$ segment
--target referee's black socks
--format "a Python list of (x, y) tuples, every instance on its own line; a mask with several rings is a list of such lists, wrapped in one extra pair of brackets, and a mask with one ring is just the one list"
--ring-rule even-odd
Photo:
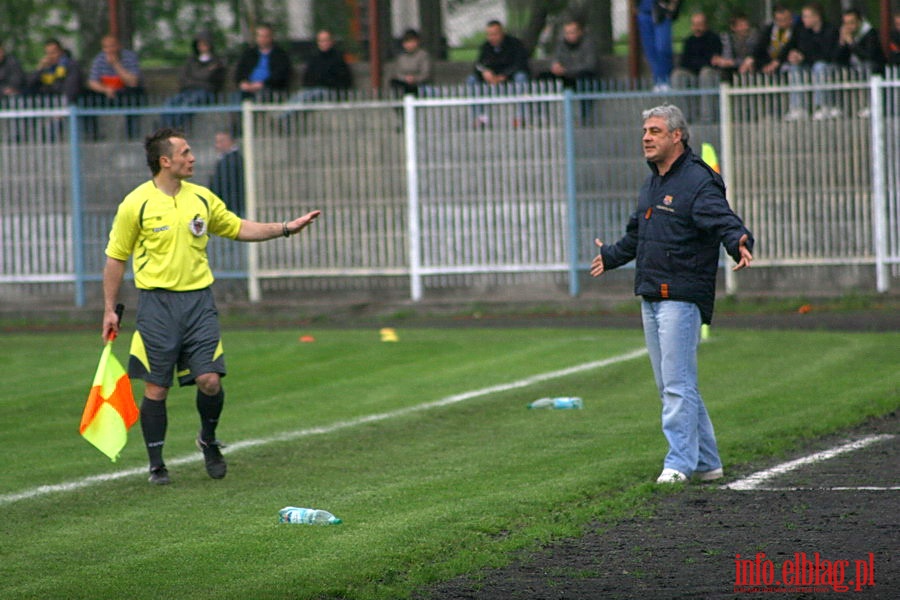
[(151, 468), (163, 466), (162, 452), (167, 428), (167, 413), (165, 400), (158, 401), (144, 397), (140, 409), (140, 417), (141, 427), (149, 458)]
[(216, 429), (224, 404), (224, 389), (220, 387), (219, 392), (211, 396), (204, 394), (198, 389), (196, 397), (196, 404), (201, 420), (201, 429), (200, 436), (202, 441), (206, 443), (214, 442), (216, 438)]

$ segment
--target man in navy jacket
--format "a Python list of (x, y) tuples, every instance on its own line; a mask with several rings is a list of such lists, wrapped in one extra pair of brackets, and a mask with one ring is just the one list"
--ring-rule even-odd
[(720, 243), (737, 263), (733, 270), (747, 268), (752, 260), (753, 236), (727, 204), (724, 181), (688, 147), (689, 131), (681, 109), (671, 105), (663, 105), (644, 111), (642, 148), (652, 172), (640, 190), (637, 208), (629, 220), (625, 236), (610, 247), (595, 239), (600, 252), (592, 262), (591, 275), (595, 277), (636, 259), (635, 294), (642, 296), (642, 319), (648, 351), (662, 404), (662, 427), (670, 446), (658, 483), (685, 481), (692, 475), (706, 481), (722, 478), (723, 471), (711, 422), (698, 389), (696, 352), (702, 323), (710, 323), (713, 311)]

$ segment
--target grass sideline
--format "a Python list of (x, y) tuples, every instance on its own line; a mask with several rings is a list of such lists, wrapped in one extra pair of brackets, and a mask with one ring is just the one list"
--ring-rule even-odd
[[(431, 583), (509, 561), (511, 553), (580, 532), (587, 523), (642, 510), (659, 491), (652, 483), (665, 450), (649, 364), (640, 358), (526, 387), (477, 397), (458, 404), (229, 453), (230, 475), (220, 482), (207, 479), (192, 444), (197, 424), (191, 390), (172, 391), (167, 458), (195, 453), (198, 461), (172, 468), (173, 486), (153, 489), (137, 475), (65, 493), (37, 497), (3, 505), (0, 596), (12, 598), (182, 597), (399, 599)], [(234, 442), (390, 412), (464, 392), (621, 354), (643, 346), (640, 330), (535, 329), (398, 329), (399, 343), (381, 343), (377, 329), (287, 329), (224, 332), (230, 371), (221, 438)], [(711, 341), (701, 346), (701, 387), (712, 415), (727, 468), (789, 451), (804, 439), (822, 435), (898, 408), (900, 376), (895, 368), (899, 334), (715, 330)], [(0, 495), (145, 464), (138, 427), (118, 464), (113, 465), (77, 435), (77, 425), (100, 349), (97, 332), (10, 334), (0, 337), (0, 378), (7, 393), (0, 400), (0, 440), (7, 459)], [(326, 507), (346, 521), (340, 527), (320, 528), (276, 524), (277, 509), (290, 504)], [(583, 411), (526, 411), (526, 402), (545, 395), (580, 395), (586, 403)], [(125, 358), (127, 334), (116, 344), (117, 356)], [(316, 343), (298, 343), (299, 335), (314, 335)]]

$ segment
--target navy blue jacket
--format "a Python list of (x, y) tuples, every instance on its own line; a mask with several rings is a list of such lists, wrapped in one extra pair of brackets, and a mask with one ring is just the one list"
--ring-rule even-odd
[(703, 323), (710, 323), (713, 312), (720, 242), (736, 261), (740, 261), (739, 240), (744, 234), (748, 235), (747, 248), (752, 251), (753, 243), (752, 234), (727, 204), (723, 179), (688, 147), (664, 176), (659, 176), (655, 164), (650, 163), (651, 173), (640, 190), (637, 209), (629, 219), (625, 236), (614, 244), (600, 248), (605, 270), (614, 269), (636, 258), (635, 293), (650, 301), (667, 299), (693, 302), (698, 305)]

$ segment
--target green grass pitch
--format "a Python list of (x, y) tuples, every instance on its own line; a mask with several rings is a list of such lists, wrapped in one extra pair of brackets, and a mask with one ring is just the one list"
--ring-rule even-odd
[[(78, 435), (78, 423), (101, 348), (98, 332), (5, 334), (0, 339), (0, 446), (3, 468), (0, 489), (0, 598), (337, 598), (382, 599), (406, 597), (428, 583), (508, 561), (511, 553), (557, 537), (577, 535), (587, 523), (636, 511), (659, 490), (653, 485), (666, 448), (659, 424), (659, 405), (646, 356), (424, 410), (406, 410), (429, 402), (643, 349), (640, 330), (470, 328), (398, 329), (398, 343), (382, 343), (377, 329), (227, 330), (223, 336), (230, 373), (225, 379), (226, 405), (219, 431), (229, 463), (229, 475), (219, 482), (207, 478), (193, 443), (198, 425), (192, 388), (171, 391), (166, 454), (174, 484), (155, 488), (146, 483), (145, 456), (137, 424), (119, 461), (113, 464)], [(715, 425), (726, 470), (789, 450), (804, 440), (898, 408), (900, 334), (715, 330), (700, 350), (701, 389)], [(277, 510), (288, 505), (326, 508), (344, 520), (340, 527), (278, 525)], [(528, 411), (525, 404), (541, 396), (582, 396), (585, 409), (578, 411)], [(75, 482), (124, 470), (141, 472), (64, 491), (43, 492), (41, 487)], [(125, 362), (128, 332), (116, 344), (116, 355)], [(315, 343), (299, 343), (303, 334), (315, 336)]]

